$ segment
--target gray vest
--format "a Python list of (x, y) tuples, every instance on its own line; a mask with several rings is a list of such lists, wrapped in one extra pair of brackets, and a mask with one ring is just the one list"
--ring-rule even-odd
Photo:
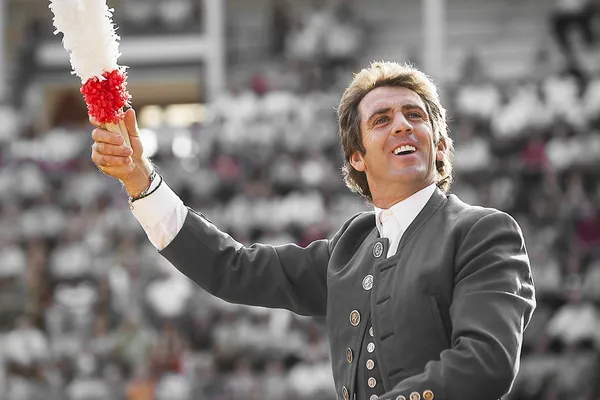
[[(356, 376), (355, 400), (376, 400), (385, 393), (375, 349), (374, 333), (370, 312), (365, 322), (366, 331), (362, 338), (361, 344), (357, 356)], [(373, 252), (376, 260), (375, 264), (388, 264), (392, 265), (398, 262), (398, 253), (386, 258), (389, 242), (386, 238), (381, 238), (375, 242)], [(362, 282), (362, 289), (368, 291), (370, 298), (373, 285), (373, 273), (374, 265), (371, 265), (365, 275)]]
[(383, 382), (380, 375), (379, 364), (375, 352), (374, 334), (371, 322), (370, 316), (367, 322), (368, 330), (362, 342), (358, 358), (356, 385), (357, 399), (375, 400), (384, 393)]

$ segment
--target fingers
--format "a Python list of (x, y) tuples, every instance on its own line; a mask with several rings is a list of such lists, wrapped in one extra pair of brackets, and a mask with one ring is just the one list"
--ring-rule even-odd
[(95, 142), (106, 143), (111, 145), (115, 145), (119, 146), (119, 145), (123, 144), (124, 140), (123, 136), (119, 133), (115, 133), (99, 128), (97, 128), (92, 131), (92, 137)]
[(107, 155), (122, 156), (124, 157), (133, 155), (133, 150), (125, 145), (118, 146), (100, 142), (95, 142), (92, 146), (92, 150), (102, 155)]
[(92, 153), (92, 160), (98, 167), (102, 168), (107, 167), (122, 166), (126, 166), (130, 165), (133, 161), (131, 157), (104, 155), (94, 151)]
[(136, 114), (133, 108), (129, 108), (125, 113), (124, 119), (125, 125), (130, 136), (139, 136), (139, 131), (137, 122), (136, 118)]

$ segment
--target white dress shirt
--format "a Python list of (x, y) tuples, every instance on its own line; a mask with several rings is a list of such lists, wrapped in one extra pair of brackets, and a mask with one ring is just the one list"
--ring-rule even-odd
[[(163, 180), (161, 185), (150, 195), (132, 203), (132, 212), (143, 228), (152, 244), (159, 250), (164, 249), (176, 236), (182, 227), (189, 211), (182, 201)], [(390, 248), (388, 252), (388, 256), (395, 253), (402, 234), (423, 208), (435, 190), (434, 183), (393, 206), (389, 209), (398, 223), (397, 230), (390, 240)], [(382, 225), (380, 220), (382, 209), (375, 207), (375, 211), (377, 227), (381, 235)]]
[(402, 201), (395, 204), (387, 210), (376, 207), (374, 207), (376, 218), (376, 224), (381, 237), (386, 237), (389, 241), (389, 245), (387, 257), (395, 254), (403, 234), (421, 211), (429, 200), (435, 191), (436, 185), (431, 184)]

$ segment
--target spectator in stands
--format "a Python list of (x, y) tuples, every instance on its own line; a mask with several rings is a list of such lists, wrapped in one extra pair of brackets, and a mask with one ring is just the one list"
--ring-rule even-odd
[(461, 127), (457, 141), (455, 153), (455, 164), (456, 170), (468, 174), (468, 173), (479, 172), (490, 170), (493, 166), (490, 148), (490, 142), (482, 135), (478, 135), (475, 131), (476, 128), (474, 124), (464, 123)]
[(32, 397), (41, 391), (44, 380), (44, 368), (51, 355), (48, 339), (45, 333), (33, 325), (33, 323), (28, 316), (21, 316), (16, 321), (15, 329), (8, 334), (1, 343), (1, 352), (6, 364), (7, 377), (7, 381), (9, 392), (15, 390), (19, 392), (22, 390), (26, 393), (25, 397)]
[(286, 374), (285, 367), (281, 359), (273, 359), (268, 361), (265, 369), (265, 373), (263, 377), (264, 397), (265, 400), (277, 400), (290, 397), (290, 391), (286, 382)]
[(285, 53), (286, 47), (286, 43), (288, 39), (293, 22), (292, 19), (293, 18), (288, 0), (271, 0), (271, 31), (269, 36), (271, 40), (271, 54), (276, 57), (282, 57)]
[(24, 93), (23, 88), (28, 86), (38, 67), (38, 59), (36, 53), (39, 45), (43, 38), (42, 22), (38, 19), (34, 19), (29, 22), (24, 30), (24, 36), (21, 43), (18, 47), (18, 56), (20, 66), (16, 72), (14, 78), (13, 92), (10, 96), (10, 98), (18, 109), (22, 106), (24, 99)]
[(68, 386), (66, 390), (68, 400), (108, 400), (112, 389), (108, 386), (108, 382), (103, 379), (100, 373), (96, 359), (91, 354), (83, 353), (76, 356), (76, 364), (77, 368), (75, 377)]
[(147, 365), (140, 364), (135, 366), (134, 371), (126, 389), (127, 396), (127, 400), (153, 400), (155, 392), (155, 382), (150, 376)]
[(22, 248), (13, 240), (6, 240), (1, 249), (0, 247), (0, 326), (6, 329), (12, 320), (14, 321), (26, 311), (28, 306), (28, 296), (26, 282), (26, 269), (27, 265), (26, 256)]
[(313, 0), (309, 17), (303, 22), (298, 21), (293, 25), (287, 46), (289, 59), (302, 63), (309, 70), (316, 74), (316, 79), (308, 79), (306, 84), (311, 84), (311, 89), (321, 89), (331, 87), (336, 81), (338, 71), (350, 70), (360, 55), (365, 43), (366, 30), (364, 24), (357, 15), (350, 0), (342, 0), (333, 7), (323, 0)]
[(365, 30), (363, 24), (359, 19), (350, 0), (341, 0), (332, 11), (331, 23), (325, 33), (323, 38), (325, 42), (323, 71), (324, 75), (324, 82), (335, 82), (337, 77), (336, 74), (340, 71), (344, 72), (350, 70), (358, 60), (361, 53), (359, 50), (365, 46)]
[(595, 43), (596, 39), (593, 29), (593, 21), (595, 8), (591, 0), (556, 0), (555, 5), (555, 9), (551, 19), (551, 23), (554, 35), (561, 49), (570, 60), (573, 61), (573, 46), (570, 35), (572, 31), (579, 32), (587, 45), (589, 46)]
[(124, 28), (127, 34), (136, 35), (164, 33), (182, 32), (185, 33), (202, 31), (202, 6), (201, 2), (190, 0), (122, 0), (122, 6), (123, 14), (117, 16), (123, 18), (125, 23), (118, 25)]

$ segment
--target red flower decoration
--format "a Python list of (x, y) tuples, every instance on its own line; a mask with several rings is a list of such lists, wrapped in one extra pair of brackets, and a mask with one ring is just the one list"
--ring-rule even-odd
[(88, 114), (100, 123), (104, 124), (109, 122), (117, 124), (123, 118), (124, 114), (123, 107), (128, 106), (131, 97), (126, 89), (126, 75), (123, 71), (117, 70), (102, 73), (105, 80), (100, 81), (97, 77), (93, 77), (87, 80), (82, 86), (80, 91), (83, 95), (88, 108)]

